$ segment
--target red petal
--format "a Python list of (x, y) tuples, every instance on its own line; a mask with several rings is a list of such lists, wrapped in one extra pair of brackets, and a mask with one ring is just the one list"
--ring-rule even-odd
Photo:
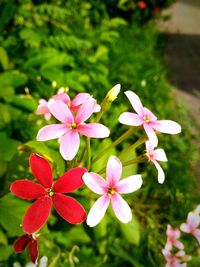
[(81, 204), (71, 197), (63, 195), (58, 193), (53, 196), (53, 203), (56, 210), (61, 217), (68, 222), (72, 224), (75, 224), (80, 223), (84, 221), (86, 217), (86, 213), (84, 209)]
[(29, 256), (32, 262), (35, 263), (38, 257), (38, 241), (34, 239), (33, 238), (29, 244), (28, 248), (29, 252)]
[(24, 235), (19, 237), (14, 243), (13, 248), (14, 246), (14, 251), (17, 253), (22, 253), (28, 245), (30, 241), (30, 237), (26, 234)]
[(66, 193), (71, 192), (81, 187), (84, 183), (82, 179), (83, 174), (87, 171), (85, 168), (76, 167), (78, 168), (74, 168), (68, 171), (61, 176), (55, 184), (53, 188), (56, 191), (54, 192), (62, 193)]
[(36, 201), (29, 207), (24, 216), (22, 224), (23, 231), (29, 234), (31, 234), (35, 232), (43, 226), (46, 222), (49, 216), (51, 210), (52, 202), (51, 198), (45, 196), (41, 198)]
[(51, 187), (53, 182), (52, 171), (51, 167), (48, 161), (37, 154), (31, 154), (30, 159), (30, 165), (32, 172), (33, 176), (46, 188), (50, 188)]
[(44, 187), (32, 181), (28, 180), (17, 180), (11, 184), (10, 191), (15, 195), (23, 199), (25, 199), (30, 200), (38, 198), (46, 194)]

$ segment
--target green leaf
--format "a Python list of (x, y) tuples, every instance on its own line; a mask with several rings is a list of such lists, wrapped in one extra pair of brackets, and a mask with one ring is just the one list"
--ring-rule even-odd
[[(125, 178), (129, 176), (134, 175), (138, 172), (137, 171), (138, 164), (134, 164), (127, 166), (123, 167), (122, 178)], [(122, 150), (122, 156), (119, 155), (119, 159), (123, 162), (130, 161), (128, 160), (132, 160), (137, 157), (136, 152), (137, 151), (133, 150), (129, 151), (128, 149), (127, 153), (123, 153), (123, 152)]]
[(21, 107), (20, 108), (30, 112), (34, 112), (36, 109), (38, 104), (37, 103), (35, 99), (30, 95), (15, 95), (12, 100), (12, 104), (16, 105), (17, 107)]
[(0, 47), (0, 61), (2, 66), (4, 70), (7, 70), (9, 67), (9, 61), (8, 56), (6, 50), (2, 47)]
[(6, 127), (5, 126), (5, 124), (8, 124), (10, 122), (11, 118), (9, 108), (7, 105), (0, 103), (0, 112), (1, 110), (0, 117), (0, 128)]
[(2, 230), (0, 230), (0, 244), (7, 245), (8, 244), (7, 239), (7, 237), (5, 233), (4, 234)]
[(0, 98), (4, 99), (6, 102), (11, 102), (11, 100), (12, 100), (15, 93), (14, 88), (12, 87), (6, 87), (8, 88), (4, 88), (4, 90), (0, 90)]
[(0, 132), (0, 161), (7, 162), (9, 162), (17, 151), (17, 148), (19, 144), (19, 141), (12, 139), (8, 138), (4, 132)]
[(0, 88), (1, 90), (5, 90), (5, 88), (12, 87), (17, 87), (25, 84), (27, 80), (27, 76), (23, 73), (20, 72), (16, 70), (11, 70), (13, 71), (7, 71), (1, 74), (0, 75)]
[(7, 231), (8, 235), (12, 237), (21, 235), (23, 233), (20, 226), (24, 213), (28, 206), (29, 205), (25, 202), (16, 198), (10, 194), (8, 194), (1, 198), (0, 199), (0, 219), (1, 217), (0, 223), (5, 230)]
[(13, 248), (12, 246), (4, 245), (0, 244), (0, 261), (4, 261), (8, 260), (8, 259), (11, 255), (13, 252)]
[(128, 243), (132, 244), (139, 245), (140, 239), (140, 228), (139, 223), (136, 217), (134, 215), (132, 219), (129, 223), (125, 224), (119, 222), (121, 231), (125, 239), (126, 239)]

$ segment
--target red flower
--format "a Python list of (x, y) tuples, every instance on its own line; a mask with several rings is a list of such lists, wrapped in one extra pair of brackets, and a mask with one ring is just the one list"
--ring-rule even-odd
[(21, 253), (27, 248), (29, 252), (29, 256), (32, 262), (35, 263), (38, 257), (38, 242), (34, 235), (30, 235), (26, 234), (21, 236), (14, 242), (14, 251), (17, 253)]
[(11, 192), (20, 198), (30, 200), (37, 199), (27, 210), (24, 216), (22, 224), (23, 231), (27, 233), (31, 234), (35, 232), (43, 226), (46, 222), (49, 216), (51, 210), (52, 204), (58, 213), (63, 219), (72, 224), (80, 223), (84, 221), (86, 217), (86, 213), (82, 205), (73, 198), (68, 196), (64, 195), (64, 193), (68, 193), (73, 191), (81, 187), (83, 183), (82, 176), (86, 171), (86, 169), (78, 167), (70, 170), (65, 173), (53, 184), (52, 170), (47, 160), (36, 154), (31, 154), (30, 159), (30, 165), (32, 172), (33, 176), (38, 180), (40, 184), (34, 182), (29, 180), (20, 180), (13, 182), (10, 188)]
[(142, 1), (138, 1), (138, 3), (137, 3), (139, 8), (141, 9), (145, 9), (147, 6), (146, 2)]

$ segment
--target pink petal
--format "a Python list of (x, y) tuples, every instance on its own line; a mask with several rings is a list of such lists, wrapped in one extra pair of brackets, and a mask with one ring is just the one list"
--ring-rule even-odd
[(82, 178), (84, 173), (87, 171), (85, 168), (80, 167), (76, 167), (68, 171), (61, 176), (56, 182), (53, 187), (53, 190), (58, 193), (68, 193), (73, 191), (81, 187), (83, 184), (84, 183)]
[(149, 140), (151, 143), (153, 147), (157, 147), (158, 143), (158, 139), (156, 134), (152, 128), (148, 123), (144, 123), (144, 125), (143, 123), (144, 129), (149, 139)]
[(96, 103), (94, 108), (94, 112), (99, 112), (101, 110), (101, 106), (100, 105)]
[(107, 192), (108, 186), (107, 182), (99, 175), (95, 173), (91, 172), (88, 172), (83, 175), (83, 180), (86, 185), (94, 192), (97, 194), (105, 194)]
[(115, 187), (121, 176), (122, 172), (122, 164), (120, 160), (116, 157), (115, 156), (111, 156), (108, 161), (106, 169), (106, 180), (108, 183), (110, 188), (111, 187)]
[(77, 115), (75, 119), (76, 124), (79, 124), (87, 120), (92, 114), (94, 112), (95, 102), (96, 101), (92, 100), (90, 101), (89, 101), (83, 104), (78, 110)]
[(17, 180), (11, 184), (10, 191), (15, 195), (23, 199), (32, 200), (40, 197), (45, 195), (46, 193), (46, 191), (44, 187), (32, 181), (28, 180)]
[(151, 154), (150, 155), (154, 153), (154, 148), (150, 141), (146, 141), (148, 142), (145, 142), (147, 152), (149, 153), (147, 154)]
[(86, 136), (94, 138), (103, 138), (108, 137), (110, 133), (109, 129), (105, 126), (99, 123), (89, 123), (87, 124), (83, 124), (78, 126), (77, 129), (80, 133)]
[(200, 216), (197, 214), (193, 212), (189, 212), (187, 219), (187, 222), (190, 228), (193, 229), (197, 228), (200, 224)]
[(44, 117), (46, 121), (50, 120), (51, 117), (51, 113), (47, 113), (43, 115), (45, 116)]
[(141, 175), (134, 175), (126, 178), (117, 183), (116, 187), (115, 188), (116, 192), (119, 193), (124, 194), (131, 193), (139, 189), (142, 185), (142, 179)]
[(184, 245), (178, 240), (174, 240), (173, 245), (177, 248), (181, 250), (183, 250), (184, 249)]
[(67, 130), (68, 132), (68, 127), (66, 125), (62, 124), (53, 124), (45, 126), (44, 127), (40, 129), (37, 135), (37, 141), (45, 141), (58, 138), (62, 136)]
[(153, 124), (152, 125), (154, 129), (160, 132), (170, 134), (177, 134), (181, 132), (181, 126), (177, 123), (173, 121), (169, 120), (160, 120), (153, 122)]
[(116, 216), (120, 221), (124, 223), (129, 223), (127, 222), (131, 221), (132, 217), (131, 209), (130, 208), (126, 201), (119, 195), (117, 193), (113, 195), (112, 194), (111, 201), (112, 207), (114, 212)]
[(119, 118), (119, 122), (126, 125), (134, 126), (138, 126), (142, 124), (143, 122), (143, 120), (141, 116), (135, 113), (127, 112), (125, 112), (121, 114)]
[(41, 104), (39, 104), (37, 109), (36, 114), (41, 114), (50, 113), (49, 109), (47, 104), (49, 103), (45, 100), (42, 100), (41, 98), (40, 103)]
[(55, 100), (51, 99), (49, 102), (48, 106), (50, 111), (54, 117), (63, 123), (67, 124), (71, 124), (74, 123), (74, 118), (72, 113), (66, 104), (59, 100)]
[(46, 222), (49, 216), (51, 210), (52, 202), (51, 198), (47, 197), (41, 197), (30, 206), (26, 212), (23, 219), (22, 225), (23, 231), (29, 234), (31, 234), (35, 232), (41, 228)]
[(59, 93), (55, 95), (52, 97), (54, 100), (59, 100), (66, 104), (67, 105), (71, 104), (70, 103), (70, 97), (65, 93)]
[(154, 164), (158, 172), (158, 181), (161, 185), (163, 183), (165, 179), (165, 175), (163, 170), (157, 161), (152, 161)]
[(167, 158), (164, 150), (162, 149), (156, 149), (154, 152), (154, 156), (155, 160), (166, 162), (167, 160)]
[(79, 93), (71, 102), (71, 104), (73, 107), (78, 106), (86, 102), (93, 97), (89, 94), (87, 93)]
[(181, 231), (186, 233), (190, 233), (191, 232), (189, 227), (188, 224), (184, 223), (182, 223), (180, 227)]
[(130, 91), (126, 91), (125, 94), (128, 98), (134, 110), (140, 115), (142, 115), (143, 111), (143, 106), (139, 98), (134, 92)]
[(153, 122), (157, 120), (157, 118), (148, 108), (144, 107), (143, 112), (143, 118), (146, 117), (148, 117), (150, 121), (149, 123), (155, 123)]
[(80, 144), (80, 140), (79, 135), (76, 129), (72, 129), (65, 133), (60, 139), (60, 152), (62, 156), (65, 160), (72, 160), (76, 155), (78, 151)]
[(46, 188), (50, 188), (52, 185), (53, 181), (52, 170), (50, 165), (48, 161), (42, 157), (37, 154), (33, 153), (32, 153), (29, 160), (33, 176)]
[(194, 237), (198, 240), (199, 246), (200, 244), (200, 229), (197, 229), (192, 233)]
[(81, 204), (74, 199), (74, 198), (67, 196), (66, 195), (57, 193), (53, 197), (53, 201), (54, 207), (59, 215), (65, 220), (70, 223), (73, 224), (75, 224), (80, 223), (84, 221), (86, 217), (86, 213), (84, 209)]
[(94, 203), (94, 204), (90, 210), (87, 217), (87, 224), (91, 227), (93, 227), (99, 223), (102, 219), (103, 218), (108, 207), (110, 202), (110, 197), (106, 194), (102, 196)]

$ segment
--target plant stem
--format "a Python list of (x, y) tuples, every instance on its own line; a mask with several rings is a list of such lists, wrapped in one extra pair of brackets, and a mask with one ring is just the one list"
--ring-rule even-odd
[(93, 162), (96, 162), (97, 161), (111, 149), (116, 146), (128, 137), (133, 133), (137, 131), (137, 130), (141, 128), (139, 127), (132, 127), (130, 128), (123, 134), (111, 144), (100, 152), (94, 159)]
[(89, 172), (91, 165), (91, 152), (90, 139), (88, 136), (86, 139), (87, 156), (87, 169)]

